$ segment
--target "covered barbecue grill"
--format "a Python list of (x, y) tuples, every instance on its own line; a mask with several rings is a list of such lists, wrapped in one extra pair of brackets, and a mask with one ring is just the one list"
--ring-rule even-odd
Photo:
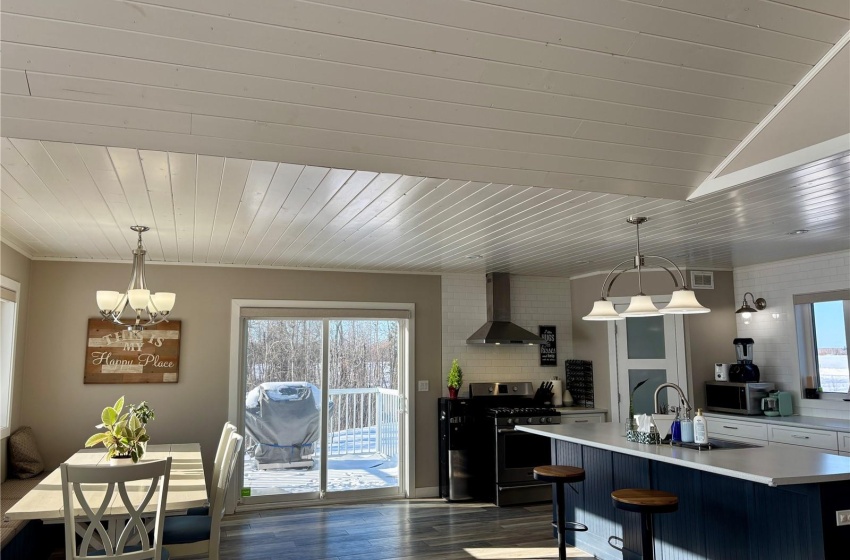
[[(248, 439), (247, 451), (252, 455), (259, 469), (313, 467), (313, 454), (319, 451), (321, 398), (321, 392), (315, 385), (305, 382), (265, 382), (256, 387), (246, 394), (246, 432)], [(334, 410), (332, 401), (329, 407), (329, 415)]]

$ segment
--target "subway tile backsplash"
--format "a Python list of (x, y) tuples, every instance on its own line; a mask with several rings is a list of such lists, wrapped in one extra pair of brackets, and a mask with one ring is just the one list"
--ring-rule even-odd
[[(779, 389), (790, 391), (794, 394), (794, 411), (798, 414), (810, 416), (847, 418), (850, 414), (850, 402), (800, 399), (800, 375), (797, 349), (795, 317), (792, 298), (794, 294), (811, 293), (850, 288), (850, 251), (846, 251), (743, 267), (734, 268), (734, 286), (737, 308), (746, 292), (752, 292), (756, 298), (761, 297), (767, 300), (767, 309), (753, 315), (748, 326), (741, 317), (737, 317), (738, 336), (754, 339), (755, 363), (759, 366), (762, 381), (775, 382)], [(778, 320), (772, 317), (772, 313), (780, 313)]]
[[(486, 321), (485, 274), (443, 274), (442, 279), (442, 347), (443, 381), (453, 358), (457, 358), (464, 372), (464, 385), (460, 393), (465, 393), (470, 382), (488, 382), (516, 380), (538, 382), (557, 376), (563, 380), (563, 361), (572, 358), (570, 283), (568, 278), (511, 276), (511, 302), (512, 322), (536, 334), (540, 325), (555, 325), (557, 329), (557, 367), (539, 366), (539, 348), (535, 346), (466, 345), (466, 339)], [(447, 390), (443, 386), (442, 394), (447, 396)]]

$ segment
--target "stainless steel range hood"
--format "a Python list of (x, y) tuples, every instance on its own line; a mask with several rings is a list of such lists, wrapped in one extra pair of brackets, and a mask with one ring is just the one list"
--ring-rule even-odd
[(467, 339), (467, 344), (515, 344), (519, 345), (540, 344), (544, 342), (542, 338), (518, 326), (511, 322), (510, 287), (510, 275), (506, 273), (487, 273), (486, 278), (487, 322)]

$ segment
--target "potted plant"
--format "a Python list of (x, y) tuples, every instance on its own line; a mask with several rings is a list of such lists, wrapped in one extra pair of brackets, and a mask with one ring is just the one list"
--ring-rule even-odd
[(125, 404), (123, 395), (113, 406), (104, 408), (101, 415), (102, 423), (95, 427), (106, 430), (90, 437), (86, 442), (84, 447), (93, 447), (101, 442), (107, 449), (107, 457), (112, 465), (137, 463), (144, 455), (149, 437), (146, 431), (147, 422), (154, 419), (154, 412), (145, 401), (138, 405), (130, 405), (129, 412), (122, 413)]
[(458, 391), (462, 384), (463, 373), (461, 368), (458, 363), (457, 359), (453, 359), (451, 368), (447, 377), (447, 385), (449, 392), (449, 397), (453, 399), (457, 398)]

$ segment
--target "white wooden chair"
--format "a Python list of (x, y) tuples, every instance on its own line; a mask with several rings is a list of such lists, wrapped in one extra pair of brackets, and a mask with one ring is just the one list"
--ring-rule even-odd
[[(209, 503), (214, 503), (217, 491), (217, 486), (216, 482), (218, 479), (223, 459), (227, 445), (230, 439), (230, 435), (236, 432), (236, 426), (226, 421), (222, 430), (214, 462), (211, 480)], [(205, 516), (209, 514), (209, 505), (194, 508), (190, 508), (187, 512), (187, 515), (200, 515)]]
[[(162, 543), (171, 462), (170, 458), (124, 466), (88, 466), (63, 463), (60, 467), (63, 495), (66, 560), (74, 560), (96, 556), (134, 560), (168, 560), (169, 556)], [(155, 524), (151, 536), (143, 518), (151, 518), (149, 504), (156, 503)], [(78, 548), (76, 538), (78, 534), (82, 537)], [(117, 487), (118, 498), (114, 496)]]
[(167, 546), (172, 558), (181, 558), (193, 556), (205, 556), (212, 560), (219, 560), (220, 526), (225, 508), (225, 497), (239, 454), (243, 439), (241, 435), (232, 432), (225, 449), (218, 478), (215, 482), (214, 494), (208, 516), (192, 515), (165, 518), (163, 537), (163, 545)]

